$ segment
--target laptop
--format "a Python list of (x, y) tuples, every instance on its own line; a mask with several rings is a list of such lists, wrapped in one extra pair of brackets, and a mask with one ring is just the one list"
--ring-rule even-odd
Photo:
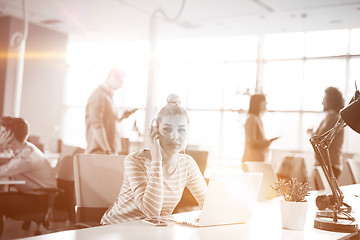
[(245, 162), (242, 164), (244, 172), (259, 172), (263, 173), (263, 177), (262, 181), (258, 198), (261, 201), (271, 199), (278, 197), (278, 195), (276, 191), (272, 188), (278, 180), (274, 170), (271, 164), (270, 163), (262, 162)]
[(166, 219), (177, 223), (184, 224), (196, 227), (202, 227), (220, 225), (246, 223), (250, 221), (257, 199), (260, 188), (263, 173), (245, 173), (239, 170), (240, 171), (234, 171), (216, 172), (212, 174), (208, 187), (202, 211), (195, 211), (187, 213), (181, 213), (169, 216)]

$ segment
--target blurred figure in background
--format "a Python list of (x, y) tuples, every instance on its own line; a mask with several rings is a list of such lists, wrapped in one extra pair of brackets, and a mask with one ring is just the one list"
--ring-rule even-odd
[(262, 94), (256, 94), (251, 96), (250, 100), (250, 104), (248, 112), (248, 117), (245, 124), (245, 147), (242, 162), (253, 161), (265, 161), (267, 156), (269, 146), (274, 140), (278, 139), (278, 137), (270, 139), (266, 139), (263, 124), (261, 119), (261, 115), (265, 112), (266, 108), (266, 97)]
[(34, 145), (27, 141), (29, 133), (29, 128), (28, 124), (24, 119), (5, 116), (0, 118), (0, 148), (10, 148), (13, 153), (13, 157), (6, 163), (0, 165), (0, 178), (10, 178), (13, 180), (25, 180), (25, 184), (14, 185), (17, 191), (3, 192), (0, 193), (0, 236), (1, 238), (3, 215), (11, 217), (20, 213), (35, 213), (47, 209), (47, 200), (46, 196), (37, 190), (44, 188), (56, 188), (56, 182), (55, 175), (45, 155)]
[(121, 153), (121, 138), (118, 133), (117, 124), (127, 118), (137, 110), (137, 109), (128, 110), (123, 113), (122, 117), (118, 118), (118, 110), (113, 100), (114, 92), (123, 86), (126, 76), (125, 72), (117, 68), (110, 69), (110, 71), (104, 83), (98, 86), (89, 97), (86, 107), (85, 119), (86, 123), (86, 136), (87, 142), (86, 153), (115, 154)]
[[(337, 88), (333, 87), (329, 87), (325, 89), (325, 94), (322, 102), (323, 106), (323, 111), (326, 112), (326, 115), (314, 133), (311, 128), (308, 131), (309, 134), (314, 135), (321, 135), (331, 129), (336, 123), (339, 117), (339, 112), (344, 106), (344, 99), (341, 92)], [(341, 151), (344, 140), (344, 129), (342, 129), (336, 136), (331, 144), (329, 148), (329, 153), (333, 171), (336, 178), (338, 178), (342, 170)], [(318, 161), (320, 160), (316, 159), (315, 166), (320, 166)]]

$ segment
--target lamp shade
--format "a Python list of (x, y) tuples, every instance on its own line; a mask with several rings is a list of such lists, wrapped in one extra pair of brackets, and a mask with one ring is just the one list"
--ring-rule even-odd
[(355, 101), (354, 101), (350, 104), (344, 108), (340, 111), (340, 115), (344, 122), (351, 128), (355, 131), (360, 134), (360, 100), (358, 99)]

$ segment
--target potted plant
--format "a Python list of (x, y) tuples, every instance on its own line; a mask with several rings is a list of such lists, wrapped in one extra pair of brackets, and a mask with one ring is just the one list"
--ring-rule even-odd
[(280, 200), (281, 215), (282, 217), (282, 227), (286, 229), (298, 230), (302, 230), (304, 226), (308, 207), (308, 203), (305, 197), (309, 195), (310, 186), (308, 182), (299, 182), (295, 177), (290, 180), (281, 179), (272, 186), (275, 191), (284, 198)]

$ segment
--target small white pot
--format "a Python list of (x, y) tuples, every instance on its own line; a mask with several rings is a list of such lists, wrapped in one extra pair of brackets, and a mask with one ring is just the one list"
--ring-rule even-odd
[(282, 222), (282, 228), (286, 229), (297, 230), (303, 230), (305, 224), (308, 207), (308, 202), (299, 202), (285, 201), (284, 199), (280, 199), (280, 203)]

